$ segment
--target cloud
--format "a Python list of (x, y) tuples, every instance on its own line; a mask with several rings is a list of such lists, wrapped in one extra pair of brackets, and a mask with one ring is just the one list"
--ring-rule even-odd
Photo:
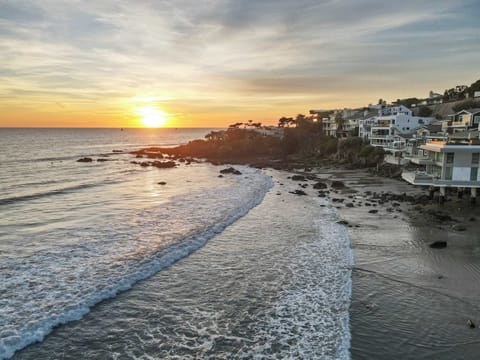
[(3, 98), (27, 100), (32, 97), (51, 96), (64, 105), (74, 100), (76, 95), (86, 101), (116, 104), (140, 96), (159, 96), (179, 99), (175, 106), (188, 106), (181, 99), (222, 99), (211, 103), (223, 111), (230, 103), (251, 105), (250, 98), (255, 97), (276, 103), (290, 103), (289, 96), (302, 107), (318, 106), (307, 102), (325, 99), (331, 103), (341, 102), (342, 93), (352, 100), (357, 93), (362, 102), (366, 96), (377, 97), (377, 92), (393, 90), (401, 92), (425, 91), (453, 85), (450, 81), (473, 82), (478, 76), (477, 63), (480, 50), (478, 15), (480, 11), (477, 1), (471, 0), (430, 2), (409, 0), (398, 2), (374, 0), (355, 1), (339, 0), (253, 0), (239, 1), (235, 0), (91, 1), (26, 0), (21, 2), (5, 1), (0, 3), (0, 89)]

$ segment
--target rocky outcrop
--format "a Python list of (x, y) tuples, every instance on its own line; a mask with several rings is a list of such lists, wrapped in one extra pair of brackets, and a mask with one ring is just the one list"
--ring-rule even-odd
[(238, 170), (232, 167), (231, 167), (220, 170), (221, 175), (222, 174), (228, 174), (241, 175), (242, 173)]
[(315, 189), (326, 189), (327, 187), (328, 186), (324, 183), (322, 182), (318, 182), (314, 184), (313, 187)]
[(340, 189), (345, 188), (345, 183), (341, 181), (337, 180), (333, 180), (331, 183), (331, 187), (335, 189)]
[(149, 161), (139, 162), (135, 161), (131, 161), (132, 164), (141, 165), (139, 166), (146, 167), (150, 167), (150, 166), (158, 168), (171, 168), (176, 167), (177, 164), (173, 161), (155, 161), (151, 162)]
[(435, 241), (429, 245), (430, 248), (441, 249), (446, 248), (447, 246), (447, 242), (445, 241)]
[(308, 194), (302, 190), (296, 190), (289, 193), (302, 196), (306, 196)]
[(307, 178), (305, 176), (299, 175), (293, 175), (291, 178), (292, 181), (307, 181)]

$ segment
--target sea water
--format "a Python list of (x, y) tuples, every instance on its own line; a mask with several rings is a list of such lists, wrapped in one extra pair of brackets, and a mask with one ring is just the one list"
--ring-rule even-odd
[[(350, 271), (352, 260), (345, 229), (337, 223), (335, 210), (323, 199), (312, 196), (301, 198), (288, 192), (287, 175), (239, 166), (242, 174), (219, 177), (219, 168), (206, 163), (181, 164), (173, 169), (144, 168), (130, 162), (135, 158), (127, 151), (145, 146), (170, 146), (205, 136), (209, 129), (178, 130), (56, 129), (0, 129), (0, 358), (12, 357), (38, 359), (63, 358), (236, 358), (348, 358), (349, 339), (348, 308), (351, 288)], [(84, 156), (92, 157), (93, 163), (80, 163), (75, 160)]]

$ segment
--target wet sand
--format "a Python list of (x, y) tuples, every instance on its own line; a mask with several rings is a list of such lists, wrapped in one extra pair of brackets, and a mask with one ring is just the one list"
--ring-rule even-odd
[[(469, 328), (467, 324), (469, 319), (476, 325), (480, 324), (480, 230), (480, 203), (475, 206), (470, 205), (469, 199), (458, 200), (456, 195), (451, 195), (445, 204), (413, 205), (403, 202), (388, 201), (382, 204), (372, 202), (368, 192), (388, 192), (412, 195), (425, 193), (425, 189), (415, 187), (402, 181), (376, 177), (361, 171), (328, 171), (320, 171), (320, 178), (344, 181), (348, 189), (329, 194), (330, 198), (342, 198), (343, 202), (336, 202), (340, 217), (348, 222), (351, 245), (354, 251), (355, 265), (352, 274), (353, 285), (350, 315), (352, 359), (478, 359), (480, 355), (480, 328)], [(433, 211), (448, 214), (453, 220), (443, 221), (429, 214)], [(448, 241), (445, 249), (433, 249), (428, 245), (435, 241)], [(347, 202), (352, 202), (355, 207), (346, 207)], [(455, 230), (455, 226), (466, 228), (461, 231)], [(377, 214), (368, 212), (377, 209)]]

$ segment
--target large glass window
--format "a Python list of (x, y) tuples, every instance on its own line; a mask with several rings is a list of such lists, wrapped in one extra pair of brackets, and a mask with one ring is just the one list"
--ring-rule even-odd
[(454, 160), (454, 153), (447, 153), (446, 163), (449, 164), (453, 164)]
[(477, 167), (473, 167), (471, 168), (470, 181), (476, 181), (478, 176), (478, 169)]
[(480, 153), (472, 153), (472, 164), (477, 164), (479, 163)]
[(453, 168), (451, 167), (446, 167), (445, 170), (445, 180), (452, 180), (453, 170)]

